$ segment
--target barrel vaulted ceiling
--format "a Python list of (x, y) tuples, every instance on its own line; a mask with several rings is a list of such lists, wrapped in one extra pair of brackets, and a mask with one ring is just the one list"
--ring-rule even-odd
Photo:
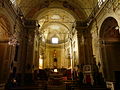
[(72, 28), (76, 20), (77, 21), (82, 20), (86, 20), (89, 16), (91, 13), (93, 9), (96, 5), (97, 4), (97, 0), (17, 0), (17, 4), (20, 8), (23, 13), (23, 14), (26, 18), (31, 19), (38, 20), (39, 23), (41, 27), (40, 28), (40, 32), (44, 33), (45, 37), (45, 39), (49, 40), (53, 37), (55, 36), (57, 37), (62, 41), (67, 39), (68, 38), (68, 34), (69, 32)]
[[(26, 17), (30, 17), (34, 16), (35, 13), (39, 12), (39, 10), (52, 8), (59, 7), (57, 8), (62, 8), (70, 10), (74, 12), (79, 16), (83, 17), (82, 16), (84, 17), (85, 15), (86, 17), (89, 16), (89, 15), (95, 6), (98, 0), (17, 0), (17, 3), (22, 10), (24, 14)], [(60, 6), (54, 6), (54, 5), (52, 6), (51, 4), (55, 3), (54, 2), (58, 5)], [(60, 5), (61, 3), (61, 7)]]

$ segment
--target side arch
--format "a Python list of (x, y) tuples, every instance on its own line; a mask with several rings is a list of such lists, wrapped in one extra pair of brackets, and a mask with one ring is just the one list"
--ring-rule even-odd
[(6, 83), (7, 80), (9, 76), (10, 69), (11, 57), (10, 59), (11, 55), (10, 57), (11, 53), (11, 49), (9, 45), (8, 44), (9, 38), (11, 27), (11, 25), (8, 18), (4, 15), (2, 14), (0, 14), (0, 68), (1, 66), (0, 71), (0, 83)]
[(119, 54), (120, 48), (120, 35), (119, 28), (116, 27), (118, 27), (118, 23), (116, 19), (113, 17), (109, 17), (105, 19), (102, 24), (100, 30), (99, 39), (100, 37), (100, 46), (101, 46), (100, 48), (101, 52), (100, 50), (102, 64), (103, 66), (103, 72), (106, 80), (109, 81), (115, 81), (115, 73), (116, 71), (120, 71), (120, 70), (117, 69), (120, 68), (120, 62), (119, 64), (120, 56), (120, 52)]

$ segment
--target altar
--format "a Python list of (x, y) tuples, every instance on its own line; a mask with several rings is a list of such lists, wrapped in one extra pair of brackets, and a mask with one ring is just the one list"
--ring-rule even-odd
[(59, 72), (54, 72), (50, 73), (50, 74), (48, 82), (50, 85), (59, 85), (63, 84), (63, 74)]

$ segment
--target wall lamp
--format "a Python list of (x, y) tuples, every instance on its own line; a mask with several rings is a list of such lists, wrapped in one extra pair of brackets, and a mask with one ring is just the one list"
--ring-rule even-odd
[(118, 24), (115, 28), (115, 30), (119, 30), (120, 26), (119, 28)]
[(115, 28), (115, 30), (119, 30), (119, 35), (120, 33), (120, 27), (117, 25)]

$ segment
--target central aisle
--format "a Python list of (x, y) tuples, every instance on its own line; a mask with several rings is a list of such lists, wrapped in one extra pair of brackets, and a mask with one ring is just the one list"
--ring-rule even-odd
[(63, 74), (61, 73), (51, 73), (49, 76), (48, 83), (47, 88), (48, 86), (48, 90), (66, 90), (66, 86), (65, 86), (62, 76), (63, 78)]
[(48, 90), (66, 90), (66, 89), (65, 85), (53, 86), (49, 86), (48, 84)]

